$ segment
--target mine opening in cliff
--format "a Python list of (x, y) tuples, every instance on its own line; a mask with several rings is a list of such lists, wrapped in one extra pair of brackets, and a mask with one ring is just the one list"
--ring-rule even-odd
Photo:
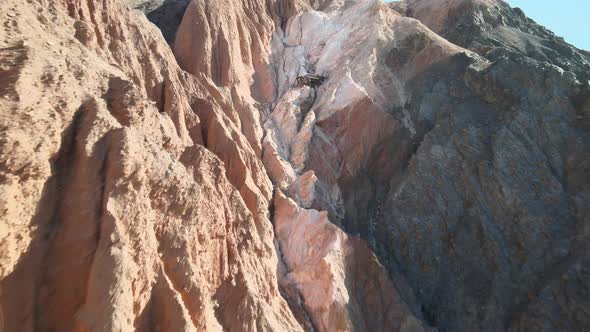
[(326, 77), (317, 75), (313, 75), (309, 74), (308, 75), (298, 76), (296, 80), (297, 84), (297, 86), (305, 86), (303, 85), (309, 86), (313, 88), (317, 87), (323, 84), (326, 79)]

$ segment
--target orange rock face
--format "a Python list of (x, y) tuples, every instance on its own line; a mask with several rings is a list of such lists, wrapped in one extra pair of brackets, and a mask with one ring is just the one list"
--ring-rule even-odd
[(140, 13), (131, 11), (121, 2), (41, 1), (4, 1), (0, 5), (3, 27), (0, 33), (2, 132), (0, 206), (3, 212), (0, 224), (0, 301), (4, 331), (128, 331), (301, 330), (280, 292), (277, 281), (278, 260), (267, 210), (272, 188), (261, 161), (246, 134), (231, 116), (236, 113), (231, 93), (217, 88), (207, 76), (198, 79), (182, 71), (158, 30)]
[[(384, 112), (383, 86), (361, 72), (378, 68), (372, 62), (355, 67), (374, 52), (379, 39), (367, 39), (354, 54), (335, 56), (345, 46), (343, 34), (330, 44), (327, 38), (339, 24), (338, 13), (351, 23), (356, 9), (364, 19), (381, 18), (378, 22), (359, 32), (348, 26), (353, 42), (364, 39), (363, 34), (377, 32), (391, 40), (389, 23), (399, 20), (389, 8), (371, 0), (350, 5), (342, 1), (233, 0), (229, 1), (193, 0), (187, 9), (172, 52), (158, 30), (141, 13), (130, 10), (123, 1), (7, 0), (0, 2), (0, 98), (1, 120), (0, 175), (0, 326), (6, 331), (371, 331), (382, 330), (421, 331), (427, 328), (405, 305), (388, 275), (364, 241), (349, 236), (328, 220), (328, 212), (337, 217), (342, 211), (342, 180), (361, 171), (379, 143), (390, 137), (392, 128), (403, 125)], [(423, 65), (457, 51), (441, 42), (411, 67), (404, 68), (404, 75), (414, 75)], [(330, 77), (322, 88), (295, 86), (297, 76), (316, 72)], [(310, 30), (324, 23), (328, 31), (318, 31), (317, 38), (297, 36), (297, 31)]]

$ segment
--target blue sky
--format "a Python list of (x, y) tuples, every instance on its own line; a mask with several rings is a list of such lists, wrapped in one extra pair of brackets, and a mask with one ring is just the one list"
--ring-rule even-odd
[(556, 34), (563, 37), (570, 43), (579, 48), (590, 50), (590, 17), (588, 16), (590, 12), (590, 0), (559, 0), (555, 1), (543, 0), (508, 0), (507, 2), (513, 7), (519, 7), (532, 19), (548, 28)]
[(590, 50), (590, 0), (505, 0), (513, 7), (520, 7), (527, 15), (538, 23), (545, 26), (556, 34), (563, 37), (570, 43), (579, 48)]

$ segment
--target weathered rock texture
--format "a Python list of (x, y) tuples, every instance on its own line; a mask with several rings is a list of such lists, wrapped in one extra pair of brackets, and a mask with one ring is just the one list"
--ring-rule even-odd
[[(308, 315), (309, 298), (299, 299), (309, 289), (288, 279), (284, 264), (278, 257), (270, 217), (273, 189), (262, 159), (262, 114), (255, 106), (272, 101), (275, 95), (270, 62), (271, 40), (289, 13), (309, 5), (278, 3), (193, 1), (190, 5), (175, 45), (180, 64), (190, 72), (181, 70), (160, 32), (142, 15), (121, 2), (4, 1), (0, 6), (2, 15), (1, 53), (2, 65), (1, 98), (2, 117), (0, 260), (0, 307), (5, 331), (119, 331), (140, 330), (185, 331), (226, 330), (235, 331), (323, 329), (349, 330), (358, 325), (341, 325), (339, 318), (320, 326), (322, 317)], [(354, 303), (367, 304), (375, 297), (382, 306), (375, 320), (364, 324), (382, 329), (390, 323), (402, 330), (419, 329), (422, 324), (404, 307), (385, 271), (366, 247), (359, 245), (346, 269), (358, 269), (369, 264), (372, 272), (346, 284), (344, 278), (327, 275), (328, 282)], [(312, 177), (301, 177), (300, 199), (310, 201)], [(339, 301), (324, 314), (336, 316), (348, 302)], [(204, 23), (212, 29), (196, 33), (192, 25)], [(381, 284), (395, 297), (381, 297)], [(360, 313), (343, 314), (351, 323)], [(196, 45), (205, 53), (193, 54)]]
[(219, 90), (205, 77), (198, 80), (181, 70), (159, 31), (141, 14), (116, 1), (3, 1), (0, 5), (2, 28), (0, 32), (2, 135), (1, 168), (0, 281), (4, 331), (126, 331), (135, 330), (188, 331), (223, 330), (297, 330), (301, 329), (280, 293), (277, 281), (278, 262), (268, 211), (272, 190), (261, 163), (238, 127), (228, 118), (233, 111), (229, 95)]
[(527, 17), (520, 8), (511, 8), (506, 2), (499, 0), (445, 0), (437, 1), (415, 0), (409, 0), (402, 3), (406, 14), (418, 19), (434, 31), (454, 43), (472, 50), (493, 60), (512, 54), (523, 55), (542, 62), (547, 62), (560, 67), (564, 70), (574, 72), (580, 80), (590, 80), (589, 65), (590, 54), (586, 51), (577, 49), (571, 45), (567, 44), (563, 39)]
[[(432, 326), (444, 331), (577, 331), (590, 327), (590, 93), (588, 53), (576, 49), (499, 0), (411, 0), (389, 4), (376, 0), (169, 0), (161, 1), (5, 0), (0, 3), (0, 247), (0, 330), (22, 331), (427, 331)], [(321, 76), (318, 84), (301, 84), (300, 76)]]
[(487, 59), (464, 55), (457, 56), (408, 82), (406, 86), (413, 96), (396, 111), (409, 113), (417, 127), (416, 152), (398, 178), (392, 181), (380, 207), (376, 236), (378, 251), (395, 276), (405, 276), (417, 296), (430, 323), (446, 330), (586, 330), (590, 323), (588, 310), (590, 271), (588, 263), (590, 188), (589, 168), (590, 148), (588, 101), (590, 58), (586, 52), (575, 49), (501, 1), (424, 1), (403, 2), (401, 8), (453, 42), (479, 53)]
[(327, 212), (303, 209), (297, 206), (296, 202), (285, 197), (282, 193), (278, 192), (275, 197), (275, 228), (288, 271), (286, 279), (300, 291), (304, 307), (319, 331), (424, 331), (423, 324), (414, 317), (401, 299), (394, 285), (390, 280), (385, 269), (362, 240), (350, 237), (328, 220)]

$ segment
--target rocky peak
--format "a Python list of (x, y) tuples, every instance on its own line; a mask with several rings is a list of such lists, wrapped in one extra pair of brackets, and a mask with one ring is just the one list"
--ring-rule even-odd
[(561, 68), (566, 71), (574, 72), (582, 79), (588, 80), (590, 69), (590, 53), (577, 49), (567, 43), (563, 39), (526, 16), (521, 9), (512, 7), (504, 1), (446, 0), (441, 2), (424, 0), (410, 0), (399, 3), (393, 6), (403, 7), (406, 15), (417, 18), (431, 29), (455, 44), (475, 51), (493, 60), (499, 57), (512, 55), (523, 56), (542, 62), (548, 62)]

